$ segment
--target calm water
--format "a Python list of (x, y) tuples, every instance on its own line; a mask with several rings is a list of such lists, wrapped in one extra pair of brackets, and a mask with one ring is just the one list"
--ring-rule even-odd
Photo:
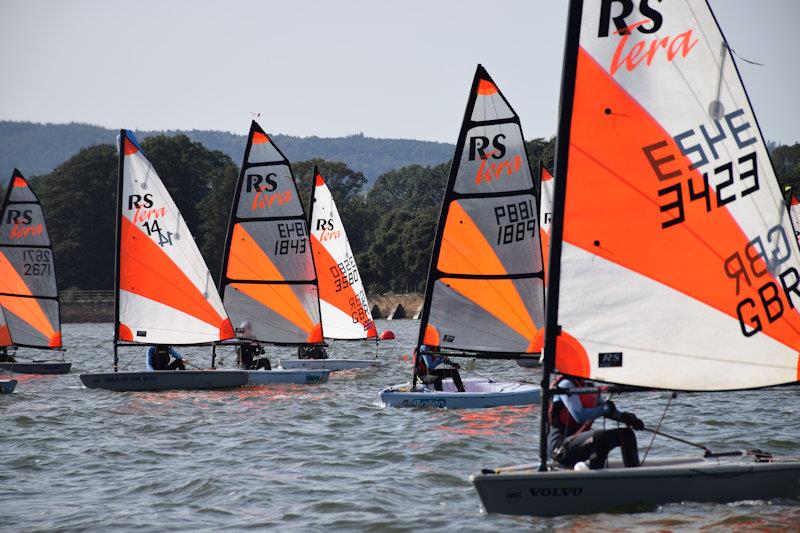
[[(64, 338), (75, 373), (66, 376), (21, 378), (15, 394), (0, 396), (0, 530), (198, 530), (243, 529), (405, 531), (505, 531), (511, 529), (587, 528), (613, 530), (799, 526), (800, 502), (668, 505), (652, 513), (539, 519), (486, 516), (467, 477), (481, 468), (535, 461), (539, 414), (537, 407), (451, 412), (383, 408), (377, 394), (382, 387), (409, 379), (409, 363), (403, 359), (415, 337), (418, 321), (379, 322), (379, 329), (393, 329), (399, 340), (382, 344), (377, 354), (387, 365), (376, 371), (336, 374), (324, 385), (242, 389), (222, 392), (118, 393), (82, 389), (76, 373), (111, 369), (110, 324), (65, 325)], [(721, 450), (757, 447), (774, 452), (800, 455), (800, 419), (797, 390), (774, 390), (735, 394), (683, 395), (674, 401), (662, 428)], [(645, 422), (655, 425), (666, 403), (667, 393), (648, 393), (615, 399), (621, 408), (636, 411)], [(477, 373), (493, 377), (514, 376), (538, 380), (538, 372), (520, 369), (512, 362), (480, 362)], [(372, 356), (375, 346), (338, 342), (332, 356)], [(683, 445), (657, 439), (652, 452), (694, 453)], [(130, 369), (143, 368), (142, 350), (122, 352), (121, 362), (133, 359)], [(196, 363), (209, 360), (207, 349), (184, 351)], [(640, 446), (644, 450), (650, 437), (640, 433)], [(287, 354), (276, 348), (271, 357)]]

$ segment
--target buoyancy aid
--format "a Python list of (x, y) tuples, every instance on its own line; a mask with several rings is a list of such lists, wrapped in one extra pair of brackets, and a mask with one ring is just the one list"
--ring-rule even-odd
[[(549, 420), (551, 425), (556, 424), (573, 431), (580, 429), (584, 424), (579, 422), (573, 418), (565, 404), (561, 401), (554, 401), (550, 403), (549, 414)], [(600, 393), (587, 393), (578, 395), (581, 405), (585, 408), (594, 408), (598, 406), (600, 402)], [(576, 378), (557, 377), (551, 387), (551, 389), (556, 389), (562, 381), (569, 379), (576, 387), (584, 387), (584, 381)], [(593, 421), (588, 421), (583, 429), (590, 429)]]
[(155, 352), (153, 356), (152, 364), (153, 370), (166, 370), (170, 362), (170, 358), (169, 347), (159, 345), (155, 347)]

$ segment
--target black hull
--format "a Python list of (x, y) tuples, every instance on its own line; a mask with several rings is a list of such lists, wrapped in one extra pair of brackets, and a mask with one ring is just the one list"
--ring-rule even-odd
[(71, 362), (16, 362), (12, 363), (8, 362), (0, 362), (0, 372), (12, 372), (18, 374), (55, 375), (53, 374), (66, 374), (70, 372), (71, 366)]
[(80, 379), (84, 386), (91, 389), (101, 389), (120, 392), (131, 391), (201, 390), (229, 389), (244, 386), (248, 380), (248, 373), (244, 371), (210, 370), (205, 371), (160, 371), (81, 374)]

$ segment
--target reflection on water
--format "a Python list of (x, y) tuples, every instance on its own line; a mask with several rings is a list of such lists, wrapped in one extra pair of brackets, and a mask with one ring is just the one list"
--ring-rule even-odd
[[(19, 530), (215, 530), (255, 528), (306, 530), (434, 531), (583, 530), (758, 529), (791, 528), (800, 523), (800, 506), (795, 502), (667, 505), (652, 513), (537, 519), (481, 515), (478, 497), (467, 478), (482, 468), (537, 461), (539, 410), (537, 406), (465, 411), (397, 409), (381, 406), (377, 393), (386, 386), (409, 381), (411, 368), (407, 356), (418, 333), (416, 321), (378, 321), (379, 328), (391, 327), (399, 339), (377, 346), (383, 367), (333, 374), (327, 384), (306, 386), (288, 385), (207, 392), (119, 393), (82, 389), (76, 373), (110, 370), (112, 325), (66, 325), (64, 335), (74, 374), (48, 377), (20, 376), (16, 394), (0, 396), (0, 529)], [(800, 390), (788, 389), (730, 394), (682, 394), (672, 403), (662, 430), (719, 449), (765, 448), (785, 454), (800, 454), (800, 411), (795, 408)], [(615, 396), (618, 407), (634, 412), (647, 423), (656, 423), (663, 411), (667, 393)], [(539, 381), (539, 371), (522, 369), (512, 362), (478, 362), (476, 373), (496, 379), (515, 378)], [(336, 357), (373, 358), (376, 347), (371, 343), (341, 343), (335, 345)], [(667, 453), (697, 453), (677, 443), (657, 438), (649, 457)], [(127, 349), (121, 359), (135, 371), (143, 367), (144, 349)], [(180, 351), (196, 364), (209, 364), (208, 348), (187, 348)], [(294, 356), (294, 349), (270, 348), (271, 360)], [(234, 356), (221, 348), (218, 355), (228, 368)]]
[(534, 411), (538, 412), (538, 407), (530, 406), (517, 407), (513, 406), (509, 406), (492, 409), (454, 411), (459, 419), (455, 424), (435, 426), (440, 430), (464, 435), (499, 436), (513, 432), (523, 423), (528, 424)]

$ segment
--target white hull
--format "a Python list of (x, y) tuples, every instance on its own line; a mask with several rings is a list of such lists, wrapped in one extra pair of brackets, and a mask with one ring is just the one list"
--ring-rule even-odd
[(17, 384), (17, 380), (0, 380), (0, 393), (8, 394), (12, 394)]
[(383, 364), (381, 360), (375, 359), (288, 359), (279, 361), (280, 368), (289, 369), (323, 369), (331, 371), (337, 371), (355, 369), (362, 369), (379, 366)]
[(326, 370), (286, 370), (279, 369), (275, 370), (250, 370), (246, 371), (248, 376), (247, 386), (256, 386), (274, 384), (312, 384), (323, 383), (328, 380), (330, 372)]
[(561, 470), (537, 472), (534, 465), (499, 469), (500, 473), (482, 473), (471, 477), (486, 512), (516, 515), (551, 516), (628, 511), (641, 511), (674, 502), (713, 502), (722, 503), (746, 500), (763, 500), (800, 497), (800, 459), (776, 459), (772, 462), (755, 462), (752, 456), (740, 456), (705, 459), (692, 457), (655, 460), (649, 459), (646, 466), (626, 469), (617, 463), (604, 470)]
[(443, 391), (436, 391), (431, 387), (418, 388), (417, 390), (408, 390), (408, 385), (397, 385), (381, 391), (380, 396), (384, 404), (393, 407), (409, 407), (461, 409), (486, 408), (505, 406), (538, 404), (540, 400), (540, 388), (534, 384), (522, 382), (493, 382), (485, 378), (468, 378), (463, 380), (465, 392), (457, 392), (452, 379), (444, 379), (443, 384)]

